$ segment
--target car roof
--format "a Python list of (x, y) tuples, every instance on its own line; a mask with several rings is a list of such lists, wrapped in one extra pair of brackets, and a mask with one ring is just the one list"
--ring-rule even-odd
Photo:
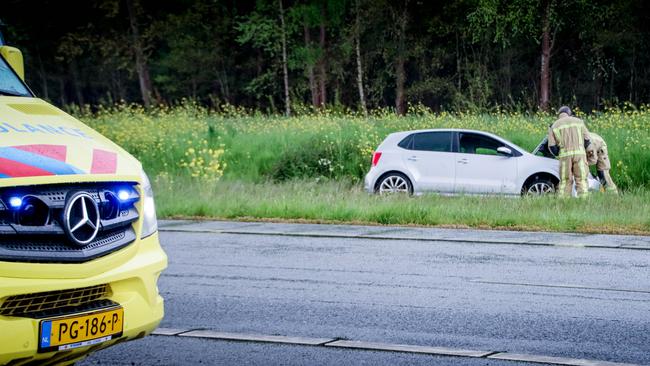
[(390, 134), (389, 136), (398, 137), (404, 137), (411, 134), (415, 133), (430, 132), (456, 132), (475, 133), (484, 135), (489, 136), (514, 147), (524, 154), (529, 152), (519, 146), (508, 140), (498, 135), (485, 131), (469, 129), (447, 128), (439, 128), (437, 129), (425, 129), (413, 130), (401, 131)]
[(448, 128), (434, 128), (432, 129), (423, 129), (413, 130), (399, 131), (402, 132), (406, 132), (410, 133), (419, 132), (453, 132), (451, 131), (460, 132), (473, 132), (486, 133), (485, 131), (475, 130), (470, 129)]
[(456, 132), (477, 133), (482, 134), (494, 137), (503, 140), (508, 141), (502, 137), (486, 131), (468, 129), (448, 128), (440, 128), (438, 129), (426, 129), (412, 130), (395, 132), (395, 134), (409, 134), (413, 133), (432, 132)]

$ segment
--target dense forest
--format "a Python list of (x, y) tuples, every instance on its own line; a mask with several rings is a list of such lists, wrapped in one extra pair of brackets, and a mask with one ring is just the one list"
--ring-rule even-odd
[(36, 94), (59, 105), (100, 105), (125, 101), (145, 104), (174, 103), (186, 97), (215, 108), (227, 103), (272, 113), (292, 113), (310, 108), (346, 108), (363, 112), (369, 109), (389, 107), (401, 115), (411, 105), (421, 104), (436, 110), (492, 110), (496, 108), (533, 111), (570, 103), (588, 111), (629, 102), (636, 105), (650, 102), (650, 2), (642, 0), (451, 0), (447, 1), (381, 0), (82, 0), (66, 1), (44, 0), (2, 0), (0, 18), (6, 43), (20, 48), (25, 55), (27, 81)]

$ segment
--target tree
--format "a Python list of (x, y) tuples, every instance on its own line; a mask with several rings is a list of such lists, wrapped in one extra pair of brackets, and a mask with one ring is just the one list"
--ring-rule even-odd
[(320, 98), (319, 89), (317, 85), (315, 76), (314, 72), (314, 68), (316, 57), (312, 57), (312, 44), (310, 30), (306, 16), (304, 21), (303, 19), (303, 25), (304, 41), (305, 45), (304, 50), (307, 52), (304, 52), (305, 56), (305, 63), (306, 71), (308, 79), (311, 96), (311, 102), (313, 107), (315, 108), (319, 107), (320, 103)]
[(555, 37), (551, 35), (551, 20), (552, 0), (541, 0), (542, 14), (542, 36), (541, 47), (540, 70), (540, 97), (539, 108), (544, 111), (548, 111), (549, 107), (550, 70), (551, 54), (554, 44)]
[(288, 67), (287, 60), (286, 39), (287, 34), (284, 15), (283, 0), (278, 0), (281, 25), (282, 43), (282, 56), (283, 76), (285, 96), (285, 115), (289, 118), (291, 111), (289, 91)]
[(327, 103), (327, 73), (326, 69), (327, 65), (326, 33), (326, 19), (327, 15), (326, 10), (326, 4), (322, 1), (319, 5), (320, 11), (319, 34), (319, 47), (321, 51), (321, 56), (318, 61), (317, 65), (319, 72), (319, 77), (317, 78), (320, 97), (319, 103), (319, 107), (323, 108)]
[(360, 46), (361, 40), (361, 27), (360, 22), (361, 12), (359, 4), (360, 0), (355, 0), (355, 17), (354, 36), (355, 52), (357, 68), (357, 85), (358, 89), (360, 106), (363, 113), (367, 118), (368, 113), (365, 96), (363, 82), (363, 72)]
[(84, 53), (84, 45), (88, 43), (88, 39), (78, 33), (68, 33), (62, 40), (59, 45), (57, 55), (58, 60), (67, 63), (68, 68), (75, 99), (79, 106), (83, 106), (85, 103), (79, 72), (79, 67), (77, 61)]
[(639, 0), (582, 0), (563, 2), (556, 0), (453, 0), (444, 2), (368, 0), (271, 0), (238, 1), (210, 0), (108, 0), (74, 1), (75, 13), (55, 2), (44, 1), (34, 8), (29, 0), (4, 0), (2, 18), (7, 42), (23, 50), (27, 70), (26, 79), (36, 94), (60, 104), (109, 105), (118, 101), (152, 103), (152, 98), (170, 104), (187, 97), (218, 108), (224, 102), (273, 113), (298, 110), (301, 102), (320, 107), (366, 109), (393, 106), (398, 113), (406, 113), (406, 102), (421, 103), (435, 110), (447, 109), (484, 111), (503, 106), (520, 110), (548, 109), (550, 104), (572, 103), (587, 111), (629, 100), (637, 104), (650, 102), (650, 2)]
[[(307, 2), (294, 7), (292, 13), (292, 17), (302, 24), (304, 40), (304, 46), (298, 50), (298, 58), (302, 59), (304, 65), (308, 80), (312, 106), (315, 108), (321, 108), (327, 103), (327, 92), (326, 53), (325, 44), (326, 40), (325, 11), (327, 0), (318, 0)], [(312, 32), (313, 28), (318, 28), (318, 42), (312, 41)]]
[(152, 102), (152, 88), (151, 79), (147, 62), (147, 56), (138, 21), (140, 7), (139, 0), (126, 0), (126, 4), (132, 38), (132, 45), (135, 57), (136, 69), (138, 76), (141, 95), (145, 107), (151, 106)]
[(152, 26), (161, 41), (159, 49), (163, 50), (150, 65), (156, 74), (155, 83), (170, 97), (176, 99), (189, 96), (201, 102), (217, 103), (221, 101), (232, 102), (234, 83), (234, 71), (238, 54), (232, 40), (222, 36), (233, 31), (233, 17), (228, 7), (209, 0), (195, 0), (190, 7), (181, 12), (175, 12), (153, 22)]
[(555, 44), (555, 37), (564, 24), (567, 9), (572, 5), (554, 0), (519, 0), (515, 1), (499, 0), (479, 0), (476, 10), (468, 16), (473, 28), (475, 40), (481, 37), (487, 29), (491, 29), (493, 36), (493, 41), (505, 48), (511, 45), (517, 37), (523, 37), (540, 44), (539, 102), (537, 107), (544, 111), (548, 111), (550, 98), (551, 60)]
[(403, 115), (406, 113), (405, 90), (406, 77), (405, 64), (407, 56), (406, 53), (406, 32), (409, 19), (408, 18), (408, 0), (404, 0), (399, 8), (391, 8), (391, 14), (395, 24), (395, 44), (396, 48), (395, 55), (395, 81), (396, 85), (395, 94), (395, 107), (397, 115)]
[[(250, 81), (247, 87), (248, 91), (256, 94), (257, 98), (261, 99), (266, 94), (274, 92), (275, 80), (280, 69), (284, 75), (287, 75), (287, 87), (285, 90), (285, 114), (286, 112), (286, 103), (288, 95), (288, 72), (284, 74), (284, 66), (288, 63), (288, 59), (283, 52), (287, 50), (288, 46), (282, 40), (287, 40), (286, 36), (287, 28), (285, 23), (284, 30), (282, 24), (278, 24), (284, 19), (284, 15), (276, 17), (279, 3), (263, 1), (258, 1), (254, 10), (246, 16), (241, 18), (235, 27), (238, 33), (237, 38), (237, 42), (243, 45), (247, 44), (260, 51), (270, 58), (271, 61), (266, 70)], [(270, 95), (268, 99), (272, 102)], [(284, 14), (284, 7), (282, 11)]]

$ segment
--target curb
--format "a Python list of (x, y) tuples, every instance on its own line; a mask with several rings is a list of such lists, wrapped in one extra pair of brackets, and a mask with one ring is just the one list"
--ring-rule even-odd
[(422, 354), (438, 356), (491, 359), (496, 359), (504, 361), (524, 362), (559, 365), (564, 366), (632, 366), (636, 364), (594, 360), (524, 354), (495, 351), (467, 350), (465, 349), (414, 345), (345, 340), (337, 338), (320, 338), (240, 333), (224, 332), (193, 328), (180, 329), (176, 328), (159, 328), (150, 334), (157, 336), (196, 338), (226, 341), (261, 343), (286, 344), (313, 347), (342, 348), (369, 351), (396, 352), (414, 354)]
[(393, 236), (376, 234), (359, 234), (355, 235), (345, 234), (330, 234), (287, 232), (263, 231), (220, 229), (185, 229), (178, 227), (183, 225), (168, 227), (163, 227), (159, 229), (162, 232), (177, 232), (200, 233), (224, 234), (239, 235), (256, 235), (271, 236), (294, 237), (329, 238), (358, 239), (408, 241), (433, 242), (441, 242), (465, 244), (513, 245), (538, 246), (576, 248), (624, 249), (648, 251), (650, 247), (623, 245), (602, 245), (594, 244), (537, 242), (533, 241), (515, 241), (507, 240), (503, 241), (472, 239), (458, 239), (434, 237), (429, 238), (402, 236)]

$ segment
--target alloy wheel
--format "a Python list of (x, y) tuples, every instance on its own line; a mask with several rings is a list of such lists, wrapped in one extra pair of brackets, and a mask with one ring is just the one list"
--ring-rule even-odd
[(396, 193), (409, 193), (409, 185), (407, 181), (402, 177), (394, 175), (392, 175), (383, 179), (380, 185), (379, 190), (379, 194)]
[(531, 195), (544, 195), (554, 193), (555, 191), (554, 187), (550, 184), (546, 182), (537, 182), (532, 185), (528, 188), (527, 193)]

